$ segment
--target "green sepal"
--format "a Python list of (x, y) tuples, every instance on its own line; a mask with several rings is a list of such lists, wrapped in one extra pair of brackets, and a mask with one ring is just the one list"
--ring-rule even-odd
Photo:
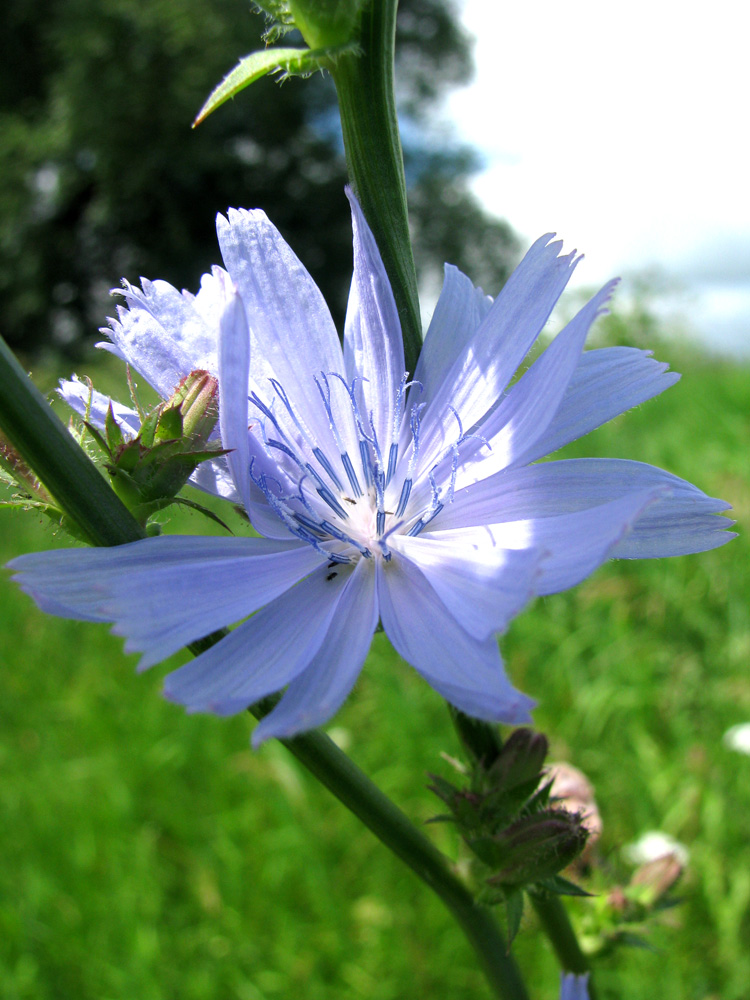
[(83, 423), (87, 431), (105, 454), (110, 454), (110, 449), (106, 439), (95, 426), (88, 421), (84, 419)]
[(295, 27), (293, 18), (287, 0), (253, 0), (254, 6), (265, 15), (269, 23), (267, 30), (263, 34), (263, 40), (269, 43), (276, 41)]
[(448, 781), (440, 776), (430, 774), (433, 784), (427, 788), (438, 796), (450, 809), (453, 816), (444, 818), (453, 820), (464, 835), (471, 832), (480, 830), (485, 823), (484, 804), (483, 799), (469, 789), (458, 789)]
[(105, 432), (107, 444), (110, 451), (113, 451), (124, 444), (125, 440), (120, 427), (115, 418), (111, 400), (110, 401), (105, 418)]
[(132, 508), (164, 499), (170, 499), (183, 487), (201, 462), (220, 457), (228, 452), (224, 449), (182, 451), (185, 442), (172, 440), (164, 441), (149, 448), (143, 447), (137, 438), (119, 450), (105, 466), (112, 479), (113, 486), (125, 503)]
[(509, 951), (520, 928), (524, 907), (524, 895), (523, 890), (513, 890), (505, 893), (506, 925), (508, 947)]
[(156, 428), (154, 439), (156, 443), (179, 440), (183, 435), (183, 418), (179, 406), (171, 405), (164, 408), (161, 412)]
[(449, 704), (449, 710), (455, 727), (462, 744), (474, 763), (483, 765), (485, 769), (490, 768), (501, 752), (503, 747), (503, 742), (498, 726), (489, 724), (466, 715)]
[(238, 64), (213, 91), (200, 110), (193, 124), (195, 128), (221, 105), (252, 83), (269, 74), (280, 74), (282, 80), (292, 76), (309, 76), (318, 71), (331, 67), (344, 55), (358, 52), (356, 45), (350, 43), (345, 45), (316, 49), (284, 48), (268, 49), (252, 53), (240, 60)]
[(562, 810), (548, 810), (544, 812), (524, 816), (496, 835), (466, 842), (494, 872), (487, 880), (489, 884), (502, 887), (520, 886), (549, 878), (568, 866), (583, 851), (588, 835), (578, 816)]
[(593, 894), (560, 875), (556, 874), (546, 879), (543, 879), (529, 887), (529, 891), (535, 894), (563, 895), (581, 897), (593, 898)]
[(170, 497), (141, 504), (133, 508), (133, 513), (141, 523), (145, 523), (148, 531), (153, 525), (148, 523), (151, 517), (172, 505), (180, 505), (199, 512), (219, 525), (231, 534), (233, 534), (232, 530), (221, 518), (208, 508), (194, 501), (184, 497)]

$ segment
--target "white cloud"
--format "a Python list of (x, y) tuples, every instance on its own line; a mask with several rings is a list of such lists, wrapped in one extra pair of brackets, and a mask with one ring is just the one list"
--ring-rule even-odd
[(552, 0), (498, 6), (488, 0), (465, 0), (463, 21), (476, 38), (476, 83), (450, 97), (448, 109), (462, 136), (485, 152), (489, 166), (472, 185), (487, 208), (505, 217), (528, 240), (553, 229), (588, 255), (575, 277), (578, 284), (601, 282), (614, 273), (654, 265), (679, 274), (688, 260), (698, 260), (721, 281), (743, 280), (731, 258), (731, 246), (746, 247), (750, 241), (750, 146), (746, 132), (746, 6), (737, 0), (716, 5), (636, 0), (626, 6), (583, 0), (563, 5)]

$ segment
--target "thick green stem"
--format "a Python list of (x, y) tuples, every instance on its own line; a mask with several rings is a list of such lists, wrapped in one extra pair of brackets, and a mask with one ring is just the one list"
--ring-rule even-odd
[(23, 370), (3, 339), (0, 337), (0, 428), (13, 446), (22, 456), (54, 498), (60, 507), (96, 545), (112, 546), (144, 538), (143, 529), (113, 491), (95, 466), (54, 413), (45, 399)]
[(361, 54), (342, 56), (331, 70), (337, 89), (347, 163), (350, 179), (375, 238), (391, 283), (401, 322), (407, 370), (413, 374), (422, 342), (416, 273), (409, 234), (405, 178), (394, 98), (394, 46), (397, 0), (372, 0), (362, 15), (359, 38)]

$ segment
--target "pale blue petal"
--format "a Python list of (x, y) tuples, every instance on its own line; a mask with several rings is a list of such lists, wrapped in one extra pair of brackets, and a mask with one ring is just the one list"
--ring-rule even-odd
[(587, 987), (589, 977), (588, 973), (581, 975), (576, 975), (572, 973), (561, 973), (561, 985), (560, 1000), (589, 1000), (589, 995)]
[(417, 669), (432, 687), (458, 708), (470, 715), (486, 720), (520, 724), (528, 722), (533, 701), (513, 688), (505, 674), (496, 639), (477, 640), (458, 624), (419, 569), (406, 559), (393, 559), (378, 566), (378, 599), (383, 627), (397, 652)]
[(343, 372), (343, 356), (331, 315), (321, 293), (305, 268), (263, 212), (229, 209), (228, 218), (217, 216), (217, 231), (224, 261), (243, 301), (251, 334), (252, 379), (261, 397), (266, 400), (274, 398), (270, 379), (277, 380), (295, 407), (297, 415), (308, 427), (317, 443), (328, 453), (333, 445), (327, 418), (315, 380), (320, 373)]
[(319, 651), (302, 673), (293, 680), (281, 701), (260, 723), (253, 733), (252, 742), (255, 747), (269, 738), (288, 738), (323, 724), (331, 718), (345, 700), (358, 677), (369, 650), (373, 633), (378, 623), (374, 568), (371, 561), (362, 559), (342, 590), (333, 619)]
[(202, 462), (197, 468), (190, 479), (191, 485), (203, 491), (223, 498), (237, 504), (242, 502), (242, 498), (237, 490), (229, 468), (226, 455), (218, 459)]
[[(494, 412), (477, 429), (477, 433), (488, 442), (475, 441), (476, 464), (465, 464), (457, 483), (459, 487), (466, 481), (475, 481), (508, 467), (518, 455), (527, 453), (545, 431), (555, 414), (579, 362), (590, 327), (596, 318), (601, 314), (617, 283), (616, 279), (604, 286), (554, 339), (544, 352), (512, 388)], [(464, 461), (469, 457), (463, 451)]]
[(539, 334), (567, 283), (577, 262), (574, 253), (559, 257), (561, 242), (551, 242), (548, 234), (536, 242), (513, 273), (464, 351), (443, 375), (433, 397), (428, 402), (423, 418), (421, 468), (429, 468), (443, 449), (445, 440), (455, 440), (455, 418), (448, 405), (454, 408), (467, 432), (494, 408), (518, 367)]
[(90, 387), (79, 379), (77, 375), (73, 375), (71, 380), (60, 379), (58, 393), (67, 405), (77, 414), (88, 421), (99, 430), (104, 430), (107, 411), (111, 403), (115, 420), (126, 437), (135, 437), (140, 429), (140, 417), (137, 411), (122, 405)]
[[(209, 324), (194, 303), (194, 297), (186, 292), (180, 293), (167, 282), (142, 280), (142, 290), (125, 283), (120, 293), (126, 298), (127, 308), (118, 307), (118, 320), (110, 319), (111, 329), (104, 329), (114, 344), (114, 352), (141, 373), (163, 398), (168, 398), (182, 379), (192, 371), (198, 369), (207, 370), (215, 375), (217, 370), (218, 313)], [(105, 343), (98, 345), (110, 351), (113, 346)], [(217, 280), (212, 276), (204, 276), (204, 281)]]
[(611, 557), (628, 558), (657, 557), (688, 554), (714, 548), (730, 540), (735, 534), (725, 531), (733, 522), (716, 515), (730, 508), (726, 502), (710, 497), (688, 482), (661, 469), (644, 463), (614, 459), (576, 459), (544, 463), (526, 468), (510, 470), (456, 492), (453, 504), (445, 508), (430, 526), (434, 530), (536, 518), (548, 518), (593, 508), (639, 491), (661, 488), (666, 492), (640, 516), (627, 535), (610, 553)]
[(294, 542), (283, 543), (262, 539), (219, 538), (194, 536), (162, 536), (112, 548), (59, 550), (22, 556), (9, 563), (21, 588), (44, 610), (65, 617), (114, 623), (114, 632), (127, 638), (126, 652), (143, 651), (139, 669), (153, 665), (190, 642), (249, 615), (284, 592), (319, 566), (323, 557), (307, 545)]
[(250, 340), (245, 311), (240, 296), (236, 294), (227, 275), (226, 302), (220, 323), (219, 367), (221, 440), (228, 453), (224, 458), (236, 491), (254, 527), (269, 538), (283, 538), (289, 537), (289, 532), (275, 513), (271, 510), (263, 493), (251, 480), (251, 441), (256, 444), (249, 433), (248, 400), (248, 382), (250, 362)]
[(679, 380), (680, 374), (668, 371), (668, 364), (655, 361), (651, 356), (652, 352), (626, 347), (613, 347), (594, 350), (584, 353), (555, 415), (541, 436), (524, 452), (514, 456), (514, 465), (528, 464), (555, 451), (568, 443), (581, 437), (627, 410), (661, 393)]
[(237, 492), (240, 496), (247, 512), (252, 517), (253, 502), (250, 492), (250, 455), (248, 439), (248, 386), (250, 363), (250, 339), (246, 315), (242, 300), (230, 286), (226, 288), (227, 301), (220, 321), (219, 367), (221, 440), (228, 453), (225, 457)]
[(393, 293), (374, 238), (355, 197), (347, 190), (351, 206), (354, 240), (354, 270), (345, 326), (344, 351), (347, 377), (350, 381), (359, 375), (365, 379), (357, 388), (364, 405), (364, 415), (371, 415), (379, 444), (383, 452), (398, 433), (394, 426), (398, 393), (405, 371), (404, 351), (400, 322)]
[(472, 635), (482, 640), (495, 633), (505, 630), (510, 621), (534, 595), (534, 585), (539, 573), (541, 553), (533, 549), (525, 550), (502, 549), (489, 545), (447, 543), (434, 538), (393, 535), (389, 542), (392, 549), (416, 564), (455, 619)]
[(558, 592), (578, 584), (609, 558), (648, 508), (669, 493), (669, 487), (659, 485), (654, 488), (627, 494), (619, 499), (583, 510), (556, 516), (531, 517), (474, 527), (442, 529), (436, 517), (435, 530), (424, 535), (447, 543), (464, 544), (471, 542), (480, 545), (495, 545), (501, 548), (536, 549), (546, 553), (534, 588), (541, 595)]
[(306, 668), (321, 647), (352, 570), (343, 565), (331, 580), (331, 570), (324, 566), (263, 608), (216, 645), (165, 678), (165, 694), (169, 699), (186, 706), (190, 710), (232, 715), (287, 685)]
[(444, 375), (463, 352), (489, 311), (493, 300), (479, 288), (475, 287), (469, 278), (453, 265), (445, 264), (443, 287), (425, 337), (414, 377), (423, 387), (423, 394), (418, 398), (431, 399)]
[[(475, 430), (476, 436), (467, 440), (461, 447), (461, 463), (455, 481), (455, 489), (459, 490), (502, 470), (514, 463), (519, 454), (526, 454), (554, 418), (567, 387), (578, 365), (591, 324), (602, 312), (617, 282), (612, 281), (587, 303), (512, 388), (499, 405)], [(431, 485), (425, 474), (411, 493), (411, 510), (423, 508), (429, 502)], [(450, 474), (450, 464), (453, 457), (450, 452), (433, 471), (439, 481)], [(426, 455), (420, 464), (425, 471), (435, 456)]]

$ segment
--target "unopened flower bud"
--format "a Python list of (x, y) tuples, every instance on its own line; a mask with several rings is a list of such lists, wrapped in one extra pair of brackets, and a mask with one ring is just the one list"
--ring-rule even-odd
[(176, 408), (180, 412), (182, 420), (182, 437), (193, 445), (205, 445), (217, 422), (219, 414), (218, 403), (218, 381), (209, 372), (202, 370), (194, 370), (180, 382), (167, 403), (166, 409)]
[(603, 825), (597, 804), (594, 797), (594, 788), (584, 773), (567, 762), (549, 764), (546, 770), (547, 777), (552, 780), (551, 797), (561, 807), (570, 812), (580, 815), (584, 826), (588, 832), (589, 838), (580, 859), (583, 863), (587, 861), (595, 844), (601, 836)]
[(533, 781), (538, 782), (540, 774), (548, 749), (548, 742), (544, 734), (525, 728), (520, 728), (513, 731), (503, 746), (493, 765), (487, 773), (493, 787), (509, 791)]
[(547, 810), (523, 818), (491, 838), (495, 864), (502, 866), (487, 880), (491, 885), (504, 886), (520, 886), (540, 881), (556, 874), (570, 864), (579, 855), (586, 843), (587, 833), (582, 825), (579, 817), (561, 810)]
[(630, 887), (638, 887), (638, 901), (649, 908), (661, 899), (680, 877), (684, 869), (683, 865), (677, 855), (673, 853), (661, 857), (642, 865), (634, 874), (631, 880)]

